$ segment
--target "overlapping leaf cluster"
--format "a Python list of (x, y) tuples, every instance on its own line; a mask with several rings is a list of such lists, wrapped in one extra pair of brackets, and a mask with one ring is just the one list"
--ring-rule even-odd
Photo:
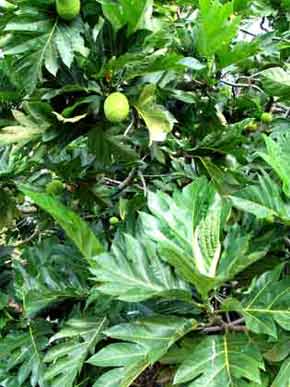
[[(290, 245), (290, 134), (290, 2), (286, 0), (117, 0), (81, 0), (81, 13), (70, 22), (58, 16), (55, 0), (0, 0), (0, 376), (0, 387), (200, 387), (290, 387), (290, 286), (289, 267)], [(106, 118), (103, 107), (106, 96), (116, 91), (126, 94), (130, 104), (129, 118), (119, 123), (111, 123)]]

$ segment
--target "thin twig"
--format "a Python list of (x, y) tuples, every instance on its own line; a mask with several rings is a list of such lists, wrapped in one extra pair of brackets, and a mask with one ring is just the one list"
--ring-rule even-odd
[(243, 324), (245, 322), (245, 318), (242, 317), (242, 318), (236, 320), (230, 323), (231, 326), (240, 325), (238, 324)]
[(257, 35), (253, 33), (242, 28), (241, 27), (240, 31), (250, 36), (254, 37), (258, 36)]
[(261, 21), (260, 26), (261, 30), (262, 30), (268, 33), (268, 32), (272, 32), (271, 31), (267, 29), (264, 25), (264, 24), (266, 20), (266, 19), (264, 16)]
[(144, 197), (147, 197), (147, 187), (146, 182), (144, 176), (140, 170), (138, 171), (138, 175), (142, 183), (144, 193)]
[(223, 80), (219, 81), (225, 84), (232, 87), (243, 88), (251, 88), (255, 89), (264, 94), (266, 94), (265, 93), (261, 88), (254, 84), (250, 84), (238, 83), (231, 82)]
[(124, 136), (127, 136), (131, 129), (134, 125), (134, 118), (133, 118), (130, 123), (126, 129), (124, 133)]
[[(130, 172), (129, 174), (124, 181), (119, 184), (117, 192), (115, 192), (112, 196), (112, 198), (119, 195), (122, 192), (130, 185), (136, 174), (137, 169), (134, 166)], [(134, 186), (142, 190), (143, 192), (144, 188), (145, 187), (138, 185), (140, 184), (134, 184)]]
[(14, 248), (19, 248), (19, 247), (24, 245), (32, 241), (40, 232), (40, 230), (38, 226), (37, 226), (34, 231), (31, 235), (31, 236), (24, 240), (20, 241), (10, 247)]
[(202, 333), (208, 334), (209, 333), (214, 333), (224, 331), (224, 328), (225, 327), (217, 325), (219, 326), (213, 326), (205, 328), (202, 329)]
[(290, 108), (288, 108), (284, 115), (284, 118), (288, 118), (288, 117), (290, 113)]

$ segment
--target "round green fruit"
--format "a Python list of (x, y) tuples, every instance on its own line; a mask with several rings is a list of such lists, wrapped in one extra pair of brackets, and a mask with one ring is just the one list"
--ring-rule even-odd
[(270, 124), (273, 120), (273, 117), (271, 113), (264, 112), (261, 116), (261, 121), (266, 124)]
[(63, 193), (64, 189), (64, 183), (59, 180), (54, 180), (50, 182), (49, 182), (46, 187), (46, 192), (51, 195), (59, 195)]
[(56, 7), (58, 15), (63, 19), (67, 21), (71, 21), (79, 15), (81, 6), (80, 4), (80, 0), (56, 0)]
[(236, 157), (231, 154), (227, 154), (225, 158), (225, 162), (226, 166), (230, 169), (236, 169), (239, 165), (238, 161), (237, 161)]
[(115, 225), (119, 223), (119, 219), (116, 217), (112, 217), (109, 219), (109, 223), (112, 225)]
[(121, 122), (123, 121), (128, 117), (129, 113), (129, 108), (130, 110), (129, 103), (127, 97), (123, 94), (119, 92), (114, 92), (107, 97), (104, 104), (104, 112), (106, 117), (108, 121), (115, 123)]
[(270, 223), (274, 223), (275, 221), (275, 217), (272, 215), (270, 215), (266, 217), (265, 220), (266, 222)]
[(256, 131), (258, 127), (257, 123), (253, 121), (254, 122), (251, 122), (248, 124), (247, 125), (245, 128), (246, 130), (251, 131)]

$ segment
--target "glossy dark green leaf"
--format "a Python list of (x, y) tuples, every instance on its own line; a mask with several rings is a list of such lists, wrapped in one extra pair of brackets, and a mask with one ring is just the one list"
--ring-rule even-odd
[(55, 198), (46, 194), (33, 191), (24, 186), (20, 188), (24, 194), (31, 198), (36, 204), (46, 211), (56, 220), (79, 249), (86, 259), (90, 260), (90, 258), (103, 252), (103, 247), (93, 232), (85, 222), (75, 213), (66, 207), (59, 201)]
[[(106, 325), (106, 318), (101, 319), (72, 319), (67, 321), (63, 329), (50, 338), (50, 343), (58, 342), (59, 343), (49, 349), (44, 358), (44, 362), (49, 364), (49, 366), (45, 373), (44, 377), (48, 384), (53, 386), (71, 387), (75, 385), (75, 381), (81, 370), (87, 357), (94, 351), (96, 345), (103, 337), (102, 332)], [(60, 343), (59, 342), (60, 340), (64, 340)]]
[[(114, 326), (103, 333), (109, 337), (123, 341), (126, 343), (118, 343), (109, 345), (90, 358), (88, 362), (94, 365), (102, 367), (119, 366), (119, 373), (112, 371), (101, 376), (100, 380), (104, 380), (108, 386), (117, 386), (119, 382), (119, 387), (129, 387), (134, 380), (139, 376), (139, 374), (165, 354), (171, 346), (183, 336), (196, 328), (196, 321), (173, 317), (157, 317)], [(100, 381), (97, 381), (95, 386), (100, 386)]]
[[(5, 370), (5, 374), (10, 381), (12, 386), (16, 385), (20, 387), (26, 386), (28, 382), (30, 386), (34, 387), (38, 386), (43, 387), (49, 387), (44, 378), (45, 367), (43, 361), (44, 351), (48, 346), (48, 337), (51, 333), (51, 329), (50, 324), (44, 321), (39, 321), (29, 326), (26, 326), (24, 330), (20, 330), (15, 334), (10, 334), (0, 340), (0, 369)], [(0, 374), (0, 386), (3, 381)]]
[(260, 277), (257, 281), (254, 281), (253, 286), (250, 293), (244, 297), (241, 301), (230, 299), (225, 302), (224, 308), (228, 310), (234, 310), (241, 313), (245, 317), (247, 326), (252, 331), (259, 334), (267, 334), (276, 338), (277, 336), (277, 324), (282, 328), (288, 331), (290, 330), (290, 300), (289, 296), (290, 288), (290, 279), (278, 280), (281, 271), (281, 267), (278, 267), (277, 269), (271, 272), (267, 272)]
[(45, 69), (55, 77), (62, 63), (70, 67), (74, 59), (76, 53), (87, 54), (82, 35), (83, 31), (83, 26), (79, 19), (69, 25), (65, 24), (58, 18), (49, 18), (49, 8), (43, 4), (40, 10), (35, 3), (28, 11), (24, 3), (14, 15), (13, 20), (8, 21), (4, 30), (12, 34), (12, 38), (8, 45), (4, 49), (5, 56), (13, 56), (14, 60), (14, 68), (18, 73), (17, 75), (21, 80), (23, 87), (30, 93), (34, 91), (38, 83), (43, 80), (43, 70)]
[(271, 385), (271, 387), (287, 387), (289, 386), (290, 374), (290, 359), (287, 359), (282, 365), (280, 369), (278, 374), (275, 379)]
[(162, 297), (172, 299), (184, 299), (191, 302), (191, 292), (189, 287), (182, 281), (178, 279), (167, 265), (161, 261), (154, 245), (148, 240), (144, 239), (142, 243), (129, 235), (125, 235), (122, 241), (113, 243), (111, 254), (103, 254), (95, 257), (96, 267), (91, 270), (100, 286), (97, 288), (103, 293), (114, 296), (121, 300), (133, 302), (142, 301), (154, 297)]
[(263, 359), (258, 350), (245, 335), (241, 334), (235, 335), (211, 336), (204, 338), (177, 370), (174, 381), (177, 384), (191, 381), (189, 387), (197, 387), (205, 384), (210, 387), (218, 387), (222, 385), (227, 386), (244, 386), (243, 379), (245, 379), (252, 383), (261, 384), (261, 380), (260, 371), (264, 369)]

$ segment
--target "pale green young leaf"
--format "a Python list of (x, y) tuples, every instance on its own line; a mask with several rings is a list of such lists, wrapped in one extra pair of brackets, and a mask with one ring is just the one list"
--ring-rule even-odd
[(87, 113), (86, 113), (72, 117), (67, 118), (62, 116), (62, 115), (56, 112), (54, 112), (52, 113), (56, 116), (57, 120), (65, 124), (68, 123), (73, 124), (78, 122), (85, 118), (87, 115)]
[(232, 17), (234, 13), (232, 2), (226, 2), (225, 4), (221, 4), (219, 0), (199, 0), (200, 12), (196, 34), (198, 36), (197, 43), (197, 48), (200, 54), (209, 57), (228, 46), (237, 33), (240, 22), (240, 17)]
[[(39, 138), (51, 125), (48, 121), (48, 117), (46, 115), (45, 117), (39, 113), (35, 117), (35, 112), (36, 108), (31, 104), (24, 104), (29, 114), (26, 114), (18, 110), (12, 110), (12, 113), (17, 124), (18, 125), (4, 127), (0, 129), (0, 145), (20, 144), (24, 144), (35, 139)], [(47, 106), (45, 104), (39, 103), (38, 106), (38, 110), (44, 109), (44, 105), (47, 110)]]
[[(239, 272), (265, 255), (268, 249), (254, 248), (251, 242), (252, 236), (243, 233), (237, 228), (233, 227), (228, 230), (228, 235), (223, 242), (221, 236), (231, 209), (228, 204), (215, 190), (213, 184), (207, 182), (206, 178), (199, 178), (181, 191), (175, 191), (172, 197), (162, 192), (148, 194), (148, 204), (151, 214), (141, 213), (142, 224), (146, 234), (151, 238), (156, 241), (161, 258), (173, 266), (179, 275), (187, 281), (197, 287), (198, 292), (204, 296), (212, 289), (221, 283), (232, 278)], [(231, 248), (233, 240), (235, 249)]]
[(0, 129), (0, 144), (1, 146), (6, 145), (17, 144), (15, 143), (23, 144), (39, 137), (43, 132), (43, 130), (39, 128), (40, 129), (18, 126), (10, 126)]
[(127, 34), (130, 35), (137, 31), (139, 29), (151, 29), (151, 19), (153, 8), (153, 0), (118, 0), (118, 2), (113, 2), (109, 0), (98, 0), (102, 5), (103, 12), (105, 16), (110, 22), (115, 30), (117, 31), (123, 27), (123, 26), (128, 25)]

